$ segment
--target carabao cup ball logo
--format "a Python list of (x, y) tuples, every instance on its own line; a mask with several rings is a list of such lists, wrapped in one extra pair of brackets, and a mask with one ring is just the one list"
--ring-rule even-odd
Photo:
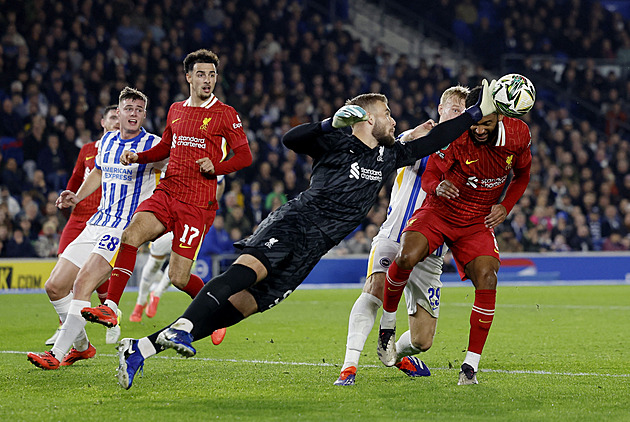
[(388, 268), (391, 264), (392, 263), (390, 259), (386, 257), (382, 258), (381, 257), (380, 264), (383, 268)]
[(492, 94), (496, 109), (500, 113), (506, 116), (513, 117), (518, 117), (522, 116), (531, 110), (534, 106), (536, 95), (535, 87), (529, 79), (522, 75), (518, 74), (509, 74), (500, 78), (497, 82)]

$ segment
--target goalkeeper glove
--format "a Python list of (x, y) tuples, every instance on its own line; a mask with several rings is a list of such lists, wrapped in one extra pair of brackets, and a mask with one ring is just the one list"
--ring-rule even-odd
[(332, 125), (335, 128), (340, 128), (353, 125), (356, 123), (367, 120), (368, 118), (367, 112), (359, 106), (355, 105), (345, 105), (338, 110), (333, 116)]
[(496, 84), (496, 80), (492, 80), (489, 86), (486, 79), (483, 79), (482, 84), (482, 89), (480, 93), (479, 98), (476, 104), (472, 106), (465, 110), (465, 112), (469, 113), (472, 117), (475, 122), (480, 121), (483, 117), (497, 112), (492, 95), (494, 89)]

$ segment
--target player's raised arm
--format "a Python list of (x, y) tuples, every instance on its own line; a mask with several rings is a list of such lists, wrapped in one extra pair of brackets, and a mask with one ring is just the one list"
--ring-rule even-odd
[(403, 163), (399, 163), (399, 166), (408, 165), (419, 158), (429, 155), (445, 147), (462, 135), (468, 128), (480, 120), (485, 116), (497, 112), (491, 94), (491, 88), (497, 82), (493, 80), (490, 85), (484, 78), (482, 85), (482, 89), (481, 94), (476, 104), (468, 108), (460, 116), (437, 125), (425, 136), (409, 142), (404, 146), (409, 148), (409, 153)]

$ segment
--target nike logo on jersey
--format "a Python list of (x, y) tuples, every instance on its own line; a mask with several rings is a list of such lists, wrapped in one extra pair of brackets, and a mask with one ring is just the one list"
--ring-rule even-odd
[(466, 165), (469, 165), (478, 161), (480, 160), (478, 159), (474, 160), (467, 160), (465, 161)]
[(91, 159), (95, 157), (95, 155), (91, 155), (93, 156), (87, 156), (85, 159), (86, 161)]
[(479, 322), (482, 323), (492, 323), (491, 319), (490, 321), (484, 321), (480, 319), (479, 318)]
[(494, 250), (495, 253), (499, 254), (500, 253), (498, 249), (496, 247)]
[(171, 124), (173, 124), (178, 121), (182, 119), (183, 118), (178, 118), (173, 120), (172, 120)]
[(184, 244), (180, 242), (179, 247), (182, 248), (191, 248), (191, 246), (185, 245)]

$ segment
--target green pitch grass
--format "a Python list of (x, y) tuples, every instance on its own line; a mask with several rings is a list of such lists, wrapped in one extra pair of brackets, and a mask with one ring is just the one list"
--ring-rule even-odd
[[(420, 356), (432, 370), (431, 377), (411, 379), (396, 369), (383, 367), (376, 356), (375, 327), (365, 348), (355, 387), (333, 387), (343, 360), (349, 311), (360, 290), (299, 290), (278, 307), (229, 328), (225, 342), (215, 347), (206, 339), (196, 343), (197, 357), (186, 360), (169, 351), (146, 361), (144, 377), (137, 376), (130, 391), (119, 387), (114, 376), (118, 364), (114, 346), (104, 344), (104, 327), (88, 324), (88, 335), (97, 349), (96, 358), (54, 371), (39, 370), (26, 360), (26, 351), (46, 351), (45, 341), (56, 328), (54, 312), (44, 294), (0, 295), (0, 421), (106, 421), (215, 420), (277, 421), (398, 420), (627, 421), (630, 416), (630, 286), (500, 287), (494, 323), (482, 359), (478, 385), (457, 387), (458, 369), (465, 354), (473, 288), (443, 288), (441, 314), (433, 349)], [(163, 298), (155, 318), (132, 324), (127, 319), (135, 301), (135, 293), (125, 293), (123, 300), (123, 337), (139, 337), (150, 334), (178, 317), (190, 300), (180, 292), (168, 292)], [(399, 309), (398, 335), (408, 327), (403, 307)]]

